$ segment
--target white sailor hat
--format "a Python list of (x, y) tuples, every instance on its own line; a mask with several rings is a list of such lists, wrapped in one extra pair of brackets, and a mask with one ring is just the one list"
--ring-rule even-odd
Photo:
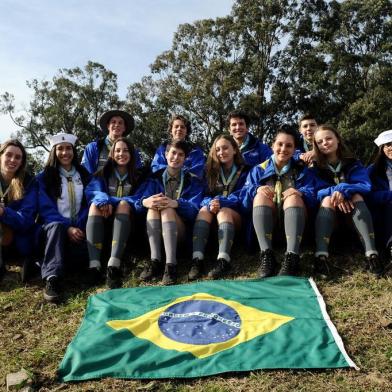
[(77, 138), (75, 135), (67, 133), (60, 133), (53, 135), (50, 139), (50, 147), (52, 148), (56, 145), (64, 142), (65, 143), (69, 143), (73, 146), (74, 146), (77, 140)]
[(392, 130), (387, 130), (378, 135), (378, 136), (374, 141), (375, 144), (379, 147), (383, 145), (384, 144), (392, 142)]

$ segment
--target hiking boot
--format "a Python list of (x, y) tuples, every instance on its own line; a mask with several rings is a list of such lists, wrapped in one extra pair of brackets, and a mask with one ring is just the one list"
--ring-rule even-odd
[(231, 268), (231, 264), (226, 259), (222, 258), (221, 258), (217, 260), (215, 267), (211, 270), (210, 270), (208, 274), (208, 278), (213, 279), (217, 279), (221, 278), (229, 272)]
[(144, 265), (144, 268), (139, 277), (141, 281), (147, 281), (151, 280), (155, 278), (159, 278), (161, 275), (164, 267), (164, 263), (158, 260), (154, 259), (152, 260), (146, 261)]
[(367, 269), (377, 277), (379, 277), (381, 276), (383, 271), (383, 267), (378, 255), (376, 254), (370, 254), (372, 255), (366, 257), (366, 269)]
[(103, 276), (100, 269), (99, 269), (95, 267), (93, 268), (89, 268), (88, 271), (88, 277), (87, 275), (88, 280), (88, 284), (91, 286), (95, 286), (100, 284), (103, 283)]
[(122, 274), (120, 268), (111, 266), (110, 266), (108, 267), (107, 268), (107, 272), (106, 283), (109, 288), (109, 289), (113, 289), (122, 287)]
[(331, 266), (329, 262), (328, 257), (325, 255), (320, 255), (315, 257), (313, 269), (315, 274), (319, 275), (323, 278), (327, 278), (331, 273)]
[(264, 278), (272, 276), (275, 274), (276, 265), (276, 261), (272, 250), (270, 249), (266, 249), (265, 251), (261, 251), (260, 254), (260, 265), (258, 270), (258, 274), (260, 278)]
[(204, 268), (204, 264), (202, 259), (201, 261), (199, 258), (193, 258), (191, 268), (188, 274), (188, 279), (191, 280), (195, 280), (199, 278), (200, 278), (201, 275)]
[(298, 275), (299, 271), (299, 262), (300, 258), (299, 255), (291, 252), (287, 252), (289, 253), (286, 253), (279, 272), (278, 275), (281, 276), (287, 275), (292, 276), (294, 276)]
[(60, 294), (59, 281), (57, 277), (53, 276), (48, 279), (46, 279), (44, 291), (43, 295), (45, 300), (49, 302), (58, 302), (60, 298)]
[(176, 283), (177, 281), (177, 269), (175, 264), (170, 263), (165, 265), (165, 268), (162, 280), (162, 284), (165, 285), (172, 285)]

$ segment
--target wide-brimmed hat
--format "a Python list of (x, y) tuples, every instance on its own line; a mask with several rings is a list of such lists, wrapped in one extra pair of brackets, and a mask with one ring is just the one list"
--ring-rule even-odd
[(134, 128), (135, 123), (134, 120), (133, 116), (126, 112), (121, 110), (112, 110), (105, 112), (101, 117), (99, 122), (101, 128), (103, 132), (108, 133), (109, 131), (107, 125), (112, 117), (117, 116), (121, 117), (124, 120), (126, 127), (125, 131), (123, 135), (124, 136), (128, 135)]
[(384, 144), (392, 142), (392, 130), (387, 130), (378, 135), (378, 136), (374, 141), (375, 144), (379, 147), (383, 145)]
[(75, 135), (67, 133), (59, 133), (52, 136), (51, 135), (50, 142), (50, 147), (52, 148), (56, 145), (62, 143), (68, 143), (74, 146), (77, 140), (77, 138)]

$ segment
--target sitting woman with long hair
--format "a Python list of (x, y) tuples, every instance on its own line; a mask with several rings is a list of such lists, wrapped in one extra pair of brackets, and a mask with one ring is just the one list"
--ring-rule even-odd
[(64, 269), (72, 264), (79, 265), (70, 261), (84, 262), (87, 258), (87, 249), (85, 231), (88, 209), (84, 191), (89, 181), (90, 176), (86, 169), (80, 165), (75, 147), (77, 137), (71, 134), (60, 133), (51, 137), (51, 150), (44, 169), (37, 177), (39, 188), (39, 216), (42, 222), (41, 241), (44, 248), (44, 254), (41, 266), (41, 276), (45, 283), (44, 298), (48, 301), (56, 302), (59, 298), (61, 289), (59, 282), (64, 273)]
[(206, 179), (207, 183), (206, 196), (201, 203), (201, 208), (196, 219), (193, 232), (193, 257), (192, 266), (187, 278), (191, 280), (197, 279), (200, 275), (204, 268), (203, 264), (205, 249), (208, 240), (211, 224), (216, 220), (218, 227), (219, 250), (216, 265), (208, 274), (211, 279), (219, 278), (229, 271), (231, 263), (230, 251), (234, 238), (235, 231), (240, 229), (242, 220), (240, 213), (241, 202), (239, 196), (246, 179), (249, 169), (245, 164), (238, 146), (231, 135), (220, 135), (215, 139), (208, 156), (206, 168)]
[(339, 216), (347, 216), (354, 225), (364, 246), (368, 270), (376, 274), (380, 274), (382, 269), (379, 260), (375, 244), (373, 224), (371, 215), (364, 200), (364, 196), (370, 192), (371, 188), (370, 180), (365, 167), (352, 154), (347, 148), (337, 130), (329, 125), (320, 125), (314, 135), (314, 144), (315, 160), (313, 168), (319, 180), (317, 196), (320, 206), (315, 222), (316, 233), (315, 272), (325, 276), (330, 274), (331, 266), (328, 260), (330, 238), (336, 225), (336, 221)]
[(88, 244), (89, 258), (89, 269), (92, 282), (97, 284), (101, 279), (101, 253), (104, 241), (105, 232), (109, 233), (106, 229), (110, 228), (111, 242), (111, 254), (107, 264), (107, 284), (109, 288), (122, 287), (121, 259), (131, 230), (131, 224), (135, 218), (133, 213), (135, 200), (134, 195), (141, 178), (140, 171), (136, 169), (135, 158), (135, 150), (131, 142), (126, 138), (118, 138), (113, 144), (107, 161), (103, 168), (95, 174), (86, 191), (88, 200), (90, 205), (86, 231)]
[(1, 144), (0, 149), (0, 260), (0, 278), (5, 274), (5, 263), (3, 260), (3, 250), (13, 255), (17, 254), (24, 258), (24, 273), (29, 262), (28, 257), (31, 254), (34, 236), (32, 229), (37, 212), (37, 201), (38, 193), (35, 179), (26, 172), (26, 152), (23, 146), (18, 140), (12, 139)]

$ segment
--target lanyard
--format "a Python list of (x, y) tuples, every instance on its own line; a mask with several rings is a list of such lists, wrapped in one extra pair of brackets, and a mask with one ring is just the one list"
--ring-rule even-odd
[[(181, 168), (180, 177), (180, 184), (176, 191), (176, 200), (179, 198), (182, 192), (184, 184), (184, 173), (182, 169)], [(165, 192), (166, 195), (167, 184), (169, 180), (169, 174), (166, 168), (165, 171), (163, 173), (163, 181)]]
[(330, 170), (331, 170), (334, 175), (334, 180), (335, 184), (339, 184), (340, 183), (339, 176), (338, 176), (341, 170), (342, 165), (341, 162), (340, 160), (336, 166), (336, 168), (329, 164), (327, 165)]
[(9, 185), (5, 191), (4, 193), (2, 188), (1, 181), (0, 183), (0, 206), (3, 207), (4, 207), (5, 203), (5, 198), (7, 195), (10, 189), (10, 187)]
[(228, 178), (225, 177), (222, 167), (220, 169), (220, 177), (223, 184), (224, 185), (223, 196), (227, 197), (229, 193), (229, 186), (233, 179), (237, 171), (237, 168), (235, 164), (233, 164), (231, 170), (230, 174)]
[(69, 171), (65, 170), (64, 168), (60, 166), (59, 171), (60, 169), (60, 174), (66, 178), (67, 180), (67, 187), (68, 195), (70, 206), (70, 218), (72, 223), (76, 223), (76, 198), (75, 189), (73, 181), (73, 178), (76, 173), (76, 169), (72, 166), (71, 170)]
[(122, 198), (123, 197), (124, 187), (125, 180), (127, 179), (128, 175), (128, 173), (124, 174), (126, 175), (121, 176), (119, 172), (115, 169), (115, 173), (118, 183), (117, 182), (116, 197)]

